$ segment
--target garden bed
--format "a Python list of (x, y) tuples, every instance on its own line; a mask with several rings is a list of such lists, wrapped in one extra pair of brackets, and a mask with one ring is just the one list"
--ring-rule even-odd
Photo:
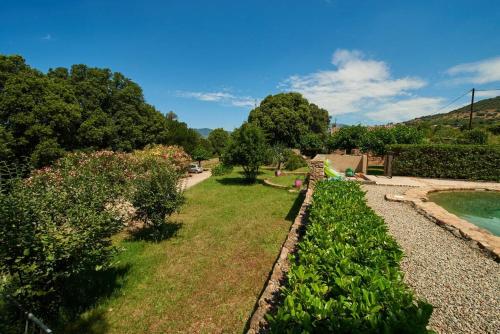
[(433, 308), (424, 302), (415, 300), (411, 291), (403, 282), (399, 264), (403, 254), (396, 242), (389, 236), (385, 222), (367, 206), (364, 194), (359, 185), (353, 182), (333, 181), (324, 181), (317, 184), (309, 214), (309, 219), (304, 237), (299, 243), (297, 252), (288, 274), (288, 280), (282, 293), (283, 303), (269, 318), (270, 330), (275, 333), (290, 332), (379, 332), (423, 333), (427, 331), (426, 326)]

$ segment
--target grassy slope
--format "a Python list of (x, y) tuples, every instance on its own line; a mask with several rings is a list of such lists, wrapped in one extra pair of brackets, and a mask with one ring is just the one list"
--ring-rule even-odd
[[(477, 102), (474, 104), (473, 125), (490, 125), (497, 122), (500, 122), (500, 96), (495, 98), (485, 99)], [(456, 126), (462, 124), (468, 124), (470, 108), (470, 104), (447, 113), (425, 116), (404, 122), (410, 124), (414, 124), (423, 121), (427, 121), (433, 124), (444, 124)]]
[[(297, 195), (259, 184), (245, 185), (241, 183), (241, 175), (236, 171), (230, 175), (217, 178), (213, 177), (186, 192), (187, 202), (180, 214), (171, 219), (181, 226), (174, 237), (156, 244), (144, 241), (131, 241), (123, 238), (117, 242), (125, 249), (119, 257), (121, 267), (129, 267), (128, 273), (117, 281), (118, 287), (109, 298), (101, 300), (98, 306), (82, 315), (80, 321), (72, 325), (72, 333), (163, 333), (186, 332), (194, 333), (241, 332), (259, 294), (300, 204)], [(267, 171), (260, 178), (269, 177), (273, 171)]]

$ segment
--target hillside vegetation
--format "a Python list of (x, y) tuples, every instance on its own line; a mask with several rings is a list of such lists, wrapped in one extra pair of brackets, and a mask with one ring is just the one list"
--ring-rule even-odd
[[(432, 125), (448, 125), (456, 127), (460, 127), (463, 125), (468, 125), (470, 112), (470, 104), (452, 111), (451, 112), (419, 117), (406, 122), (406, 124), (412, 125), (424, 122), (428, 122)], [(496, 123), (500, 123), (500, 96), (496, 97), (482, 100), (475, 103), (474, 102), (473, 125), (480, 126), (488, 126)]]

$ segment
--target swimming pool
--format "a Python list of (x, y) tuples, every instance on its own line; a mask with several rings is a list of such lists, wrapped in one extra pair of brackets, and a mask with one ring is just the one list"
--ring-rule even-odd
[(500, 236), (500, 192), (496, 191), (443, 191), (428, 194), (429, 200), (441, 206), (448, 211), (464, 219), (477, 226), (490, 231), (493, 235)]

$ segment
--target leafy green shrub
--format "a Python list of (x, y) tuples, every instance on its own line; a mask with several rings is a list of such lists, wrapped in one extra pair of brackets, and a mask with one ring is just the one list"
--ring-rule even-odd
[(228, 174), (232, 172), (233, 170), (233, 166), (229, 165), (226, 165), (222, 163), (217, 165), (213, 168), (212, 169), (212, 175), (215, 176), (220, 176)]
[(298, 169), (302, 167), (306, 167), (307, 163), (305, 159), (301, 156), (297, 154), (290, 154), (287, 161), (285, 163), (285, 169), (291, 171)]
[(358, 148), (362, 146), (363, 139), (366, 135), (367, 131), (366, 127), (359, 125), (354, 126), (349, 126), (340, 128), (337, 132), (333, 133), (327, 140), (327, 146), (329, 150), (345, 149), (347, 154), (350, 154), (353, 149)]
[(65, 282), (86, 272), (99, 270), (107, 267), (114, 252), (110, 237), (123, 226), (123, 221), (105, 209), (105, 204), (112, 199), (104, 176), (96, 175), (83, 168), (77, 175), (65, 170), (60, 170), (51, 175), (53, 182), (48, 182), (48, 174), (33, 176), (26, 180), (15, 178), (8, 181), (0, 195), (0, 269), (7, 274), (6, 290), (32, 310), (46, 316), (55, 314), (56, 307), (65, 296)]
[(260, 166), (269, 160), (269, 149), (264, 132), (260, 127), (250, 123), (245, 123), (239, 128), (234, 130), (231, 135), (231, 139), (223, 155), (222, 159), (223, 163), (230, 165), (241, 165), (243, 169), (247, 181), (252, 182), (256, 180)]
[(69, 297), (75, 299), (76, 290), (70, 288), (75, 281), (86, 282), (99, 271), (109, 268), (116, 250), (112, 245), (111, 236), (123, 228), (126, 218), (113, 210), (113, 204), (118, 200), (130, 201), (134, 199), (140, 216), (161, 227), (161, 219), (177, 209), (183, 200), (177, 185), (182, 170), (162, 156), (139, 157), (131, 154), (100, 151), (89, 153), (71, 153), (60, 159), (52, 166), (34, 171), (25, 179), (16, 176), (15, 172), (9, 174), (7, 178), (0, 178), (0, 279), (0, 294), (10, 294), (44, 319), (57, 316), (62, 312), (62, 305), (70, 304)]
[(422, 143), (424, 137), (423, 132), (412, 126), (401, 125), (397, 125), (391, 128), (383, 127), (377, 127), (367, 131), (361, 140), (360, 148), (366, 152), (371, 152), (376, 155), (381, 156), (385, 154), (386, 152), (387, 145), (398, 144), (417, 144)]
[(307, 156), (312, 158), (318, 154), (324, 151), (325, 143), (322, 135), (314, 133), (308, 133), (300, 137), (300, 149), (303, 154)]
[(294, 153), (288, 148), (281, 144), (277, 144), (271, 147), (269, 156), (271, 161), (268, 162), (271, 164), (276, 165), (276, 170), (281, 170), (282, 165), (288, 160), (290, 156), (290, 155)]
[(488, 140), (488, 133), (481, 129), (478, 128), (470, 130), (465, 130), (457, 140), (457, 143), (462, 144), (468, 144), (483, 145), (487, 144)]
[[(181, 174), (171, 166), (159, 163), (156, 159), (152, 159), (147, 162), (148, 168), (148, 173), (137, 179), (137, 185), (133, 200), (134, 205), (137, 209), (137, 215), (144, 220), (145, 223), (153, 227), (155, 232), (161, 232), (166, 221), (166, 217), (177, 211), (184, 202), (184, 198), (179, 185)], [(162, 237), (159, 233), (157, 237)]]
[(496, 123), (496, 124), (491, 125), (486, 129), (490, 132), (495, 135), (500, 135), (500, 123)]
[(376, 155), (381, 156), (385, 154), (386, 145), (395, 144), (396, 140), (393, 130), (385, 127), (378, 127), (374, 129), (367, 132), (361, 141), (361, 149), (365, 152), (371, 152)]
[(392, 175), (399, 175), (441, 178), (483, 180), (500, 181), (500, 146), (488, 145), (392, 145), (387, 148), (394, 154)]
[(403, 125), (399, 124), (390, 129), (395, 138), (395, 143), (400, 144), (419, 144), (423, 142), (424, 137), (424, 133), (420, 130), (415, 127)]
[(200, 167), (203, 160), (209, 160), (212, 156), (212, 155), (211, 151), (208, 150), (202, 146), (197, 146), (192, 153), (192, 157), (196, 162), (197, 160)]
[(399, 264), (403, 254), (394, 240), (389, 235), (383, 219), (376, 215), (366, 204), (364, 193), (356, 183), (339, 181), (322, 181), (317, 184), (313, 199), (306, 232), (304, 238), (299, 242), (298, 251), (292, 260), (292, 264), (288, 274), (288, 280), (283, 291), (284, 302), (269, 319), (272, 333), (421, 333), (426, 332), (426, 327), (433, 307), (423, 302), (415, 300), (409, 288), (404, 284)]

